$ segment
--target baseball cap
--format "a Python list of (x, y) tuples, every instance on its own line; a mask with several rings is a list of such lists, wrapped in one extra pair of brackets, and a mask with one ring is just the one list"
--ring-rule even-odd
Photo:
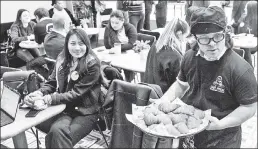
[(198, 10), (194, 11), (192, 15), (191, 14), (190, 24), (191, 28), (190, 32), (193, 34), (206, 34), (210, 33), (217, 32), (224, 30), (226, 26), (226, 17), (225, 13), (223, 9), (217, 6), (212, 6), (207, 8), (205, 7), (200, 7)]

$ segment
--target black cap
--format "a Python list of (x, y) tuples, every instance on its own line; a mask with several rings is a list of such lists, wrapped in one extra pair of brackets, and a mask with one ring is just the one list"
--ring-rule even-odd
[(225, 13), (223, 9), (217, 6), (212, 6), (207, 8), (203, 7), (201, 7), (197, 10), (192, 13), (190, 21), (191, 31), (192, 34), (206, 34), (210, 33), (217, 32), (224, 30), (226, 26), (226, 18)]

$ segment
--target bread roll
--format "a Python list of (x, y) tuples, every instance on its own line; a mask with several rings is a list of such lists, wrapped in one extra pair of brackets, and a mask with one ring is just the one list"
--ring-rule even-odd
[(164, 125), (169, 124), (173, 125), (172, 124), (172, 122), (168, 115), (164, 114), (161, 114), (157, 115), (157, 116), (159, 123), (163, 123)]
[(163, 102), (159, 104), (158, 109), (161, 111), (165, 113), (168, 113), (173, 111), (177, 108), (181, 106), (177, 104), (172, 104), (172, 103), (165, 101), (167, 102)]

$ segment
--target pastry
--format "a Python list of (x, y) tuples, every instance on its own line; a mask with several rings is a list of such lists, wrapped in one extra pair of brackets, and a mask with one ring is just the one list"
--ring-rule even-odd
[(194, 113), (194, 117), (199, 119), (203, 119), (205, 116), (205, 112), (201, 110), (197, 109), (195, 109)]
[(144, 111), (144, 115), (145, 114), (153, 113), (151, 114), (156, 115), (160, 112), (157, 111), (159, 110), (153, 107), (146, 107)]
[(144, 114), (144, 121), (147, 126), (154, 124), (157, 124), (158, 122), (158, 118), (154, 115), (151, 113), (147, 114)]
[(193, 106), (189, 105), (184, 105), (182, 106), (181, 106), (173, 111), (173, 113), (178, 114), (182, 114), (193, 115), (194, 113), (195, 108)]
[(183, 122), (181, 122), (174, 125), (174, 126), (179, 132), (183, 134), (186, 134), (190, 131), (189, 130), (185, 123)]
[(170, 135), (179, 136), (181, 133), (172, 125), (169, 124), (165, 125), (165, 126), (167, 130)]
[(202, 122), (202, 120), (198, 119), (194, 118), (196, 117), (190, 116), (189, 117), (187, 121), (187, 126), (189, 129), (193, 129), (199, 127)]
[(173, 124), (178, 124), (176, 123), (182, 122), (186, 123), (188, 118), (189, 117), (185, 114), (174, 114), (173, 112), (169, 112), (171, 113), (168, 113), (168, 115), (170, 118)]
[(159, 104), (158, 109), (161, 111), (165, 113), (168, 113), (173, 111), (177, 108), (181, 106), (177, 104), (173, 104), (167, 101), (165, 102), (163, 102)]
[(164, 125), (169, 124), (173, 125), (172, 124), (172, 122), (169, 116), (165, 114), (161, 114), (157, 115), (157, 116), (159, 123), (163, 123)]

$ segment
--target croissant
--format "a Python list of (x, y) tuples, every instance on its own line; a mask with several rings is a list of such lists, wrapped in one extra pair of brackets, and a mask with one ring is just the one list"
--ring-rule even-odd
[(144, 121), (147, 126), (158, 123), (158, 119), (154, 114), (150, 113), (148, 114), (144, 114)]
[(184, 122), (181, 122), (176, 124), (175, 123), (174, 127), (177, 128), (178, 131), (183, 134), (187, 134), (189, 131), (189, 129), (188, 128)]
[(205, 116), (205, 112), (201, 110), (197, 109), (195, 109), (194, 113), (194, 117), (199, 119), (203, 119)]
[(164, 124), (161, 123), (157, 125), (153, 130), (159, 133), (160, 134), (168, 134), (167, 130)]
[(177, 108), (181, 106), (177, 104), (172, 104), (172, 103), (165, 101), (167, 102), (163, 102), (159, 104), (158, 109), (161, 111), (165, 113), (168, 113), (173, 111)]
[(189, 105), (186, 105), (182, 106), (173, 111), (173, 113), (178, 114), (180, 113), (189, 115), (193, 115), (194, 113), (195, 108), (193, 106)]
[(178, 124), (176, 123), (182, 122), (186, 123), (188, 118), (189, 117), (185, 114), (174, 114), (173, 112), (169, 112), (171, 113), (168, 113), (168, 115), (170, 118), (173, 124)]
[(202, 122), (202, 120), (198, 119), (194, 118), (196, 117), (190, 116), (189, 117), (187, 121), (187, 126), (189, 129), (193, 129), (199, 127)]
[(147, 127), (151, 130), (154, 130), (156, 127), (157, 126), (159, 125), (157, 124), (153, 124)]
[(165, 126), (167, 130), (170, 135), (179, 136), (181, 133), (172, 125), (169, 124), (165, 125)]
[(157, 115), (157, 116), (159, 123), (163, 123), (164, 125), (169, 124), (173, 125), (172, 124), (172, 122), (168, 115), (164, 114), (161, 114)]

